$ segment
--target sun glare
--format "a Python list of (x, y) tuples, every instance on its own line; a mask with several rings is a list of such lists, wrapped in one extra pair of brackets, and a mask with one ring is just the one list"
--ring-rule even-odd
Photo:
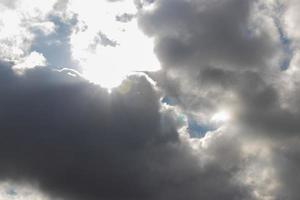
[[(80, 13), (78, 31), (74, 31), (71, 37), (72, 54), (73, 58), (77, 60), (82, 68), (82, 73), (85, 78), (108, 89), (116, 87), (130, 74), (139, 71), (156, 71), (160, 69), (160, 64), (153, 51), (153, 40), (142, 33), (138, 26), (137, 21), (134, 17), (137, 11), (133, 1), (123, 1), (113, 2), (97, 1), (89, 0), (93, 3), (87, 3), (88, 8), (82, 8), (82, 4), (80, 0), (75, 1), (70, 6), (75, 13)], [(120, 20), (123, 16), (127, 19)]]
[(227, 111), (220, 111), (216, 113), (212, 116), (211, 120), (216, 123), (221, 123), (229, 121), (231, 118), (231, 116), (229, 112)]

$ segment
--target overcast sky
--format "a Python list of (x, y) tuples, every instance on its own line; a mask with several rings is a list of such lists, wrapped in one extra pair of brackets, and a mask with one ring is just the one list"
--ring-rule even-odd
[(0, 0), (0, 200), (300, 200), (300, 195), (300, 32), (300, 2), (295, 0)]

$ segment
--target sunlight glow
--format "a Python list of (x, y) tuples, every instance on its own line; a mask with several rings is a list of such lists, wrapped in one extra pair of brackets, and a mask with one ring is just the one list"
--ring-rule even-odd
[[(160, 64), (153, 51), (154, 41), (142, 33), (138, 26), (137, 21), (134, 16), (136, 15), (137, 9), (132, 1), (121, 1), (115, 2), (87, 0), (92, 2), (85, 4), (88, 7), (83, 7), (81, 0), (74, 0), (69, 6), (72, 12), (79, 14), (79, 22), (75, 30), (71, 36), (71, 43), (73, 59), (77, 60), (82, 68), (82, 73), (85, 78), (108, 89), (119, 86), (124, 79), (130, 74), (140, 71), (156, 71), (160, 69)], [(116, 20), (122, 16), (127, 19), (121, 20)]]
[(224, 111), (220, 111), (216, 113), (212, 116), (211, 120), (216, 123), (221, 123), (229, 121), (231, 118), (231, 116), (229, 112), (227, 111), (222, 110)]

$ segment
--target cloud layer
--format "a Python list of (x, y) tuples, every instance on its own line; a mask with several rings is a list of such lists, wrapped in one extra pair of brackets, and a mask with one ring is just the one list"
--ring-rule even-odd
[[(300, 165), (299, 132), (300, 109), (299, 66), (299, 16), (296, 10), (300, 5), (296, 0), (262, 1), (238, 0), (167, 0), (103, 1), (96, 6), (89, 2), (84, 7), (81, 1), (73, 0), (46, 1), (41, 4), (28, 0), (0, 1), (0, 162), (0, 200), (14, 199), (115, 200), (181, 200), (185, 199), (226, 200), (298, 200), (300, 196), (298, 189), (300, 181), (298, 169)], [(111, 84), (118, 87), (105, 89)]]

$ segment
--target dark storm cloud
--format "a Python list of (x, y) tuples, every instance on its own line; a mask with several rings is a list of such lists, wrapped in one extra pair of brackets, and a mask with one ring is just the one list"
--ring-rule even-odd
[[(190, 148), (180, 140), (172, 120), (166, 120), (172, 124), (161, 124), (162, 117), (169, 118), (167, 114), (160, 113), (159, 97), (144, 77), (131, 77), (132, 89), (125, 95), (114, 90), (110, 95), (104, 90), (77, 77), (70, 76), (65, 73), (52, 71), (47, 68), (40, 68), (29, 70), (22, 76), (16, 76), (7, 65), (2, 64), (0, 70), (0, 91), (1, 95), (0, 104), (0, 179), (24, 180), (28, 182), (38, 182), (42, 190), (53, 197), (62, 197), (66, 199), (104, 199), (108, 200), (127, 199), (147, 199), (151, 200), (168, 199), (208, 199), (212, 200), (222, 199), (226, 200), (250, 198), (250, 189), (235, 181), (234, 177), (243, 163), (239, 156), (238, 149), (227, 152), (227, 158), (233, 157), (236, 162), (230, 167), (219, 165), (218, 160), (209, 162), (203, 167), (198, 159), (192, 153)], [(221, 155), (222, 148), (211, 152), (212, 156)], [(232, 145), (224, 145), (228, 148)]]

